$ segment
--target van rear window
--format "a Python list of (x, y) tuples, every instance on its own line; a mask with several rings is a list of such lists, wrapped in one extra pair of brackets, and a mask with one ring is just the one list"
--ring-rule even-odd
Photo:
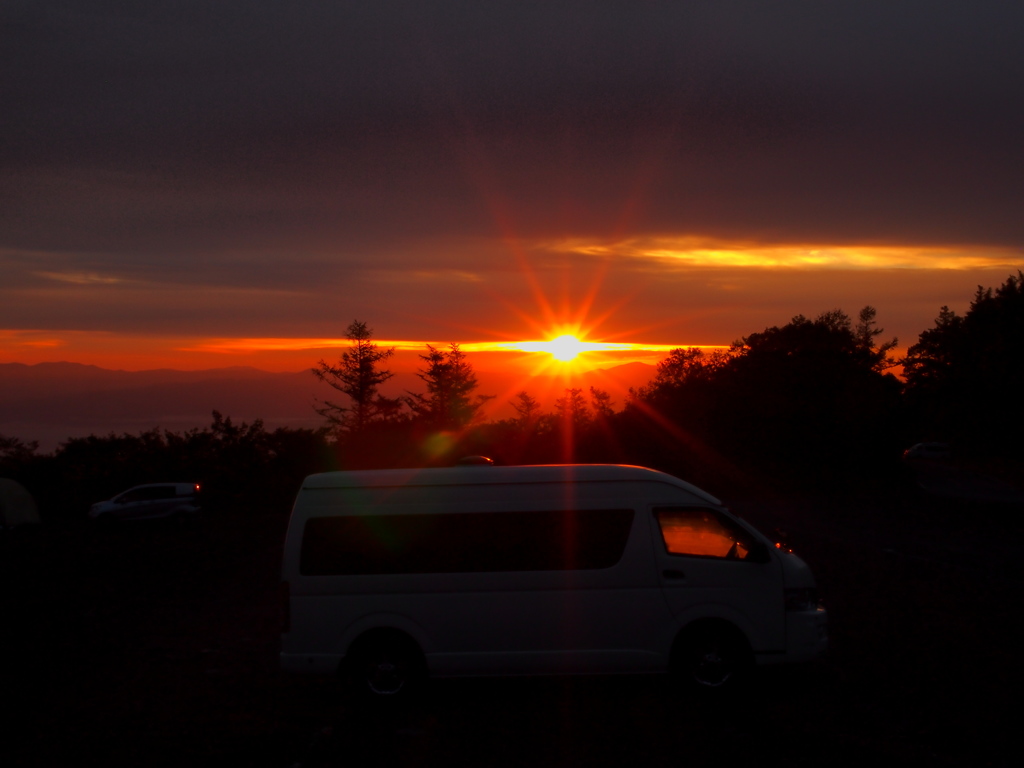
[(303, 575), (397, 574), (606, 569), (616, 564), (622, 556), (631, 529), (634, 513), (630, 508), (609, 510), (502, 512), (439, 514), (333, 516), (308, 519), (304, 530), (300, 566)]

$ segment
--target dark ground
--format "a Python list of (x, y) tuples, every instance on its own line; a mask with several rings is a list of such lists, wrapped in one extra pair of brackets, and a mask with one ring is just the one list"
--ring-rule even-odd
[(932, 498), (907, 489), (858, 500), (756, 499), (725, 499), (763, 530), (786, 527), (793, 547), (814, 569), (830, 612), (831, 650), (827, 660), (794, 669), (763, 670), (738, 694), (711, 700), (686, 697), (661, 678), (597, 678), (439, 681), (425, 697), (399, 710), (367, 710), (322, 681), (287, 677), (277, 671), (278, 636), (283, 615), (277, 577), (287, 510), (227, 509), (193, 525), (136, 524), (105, 532), (72, 525), (6, 533), (2, 543), (4, 697), (8, 703), (0, 760), (6, 766), (98, 764), (108, 766), (338, 766), (393, 765), (535, 766), (761, 764), (786, 765), (1017, 765), (1021, 673), (1024, 506)]

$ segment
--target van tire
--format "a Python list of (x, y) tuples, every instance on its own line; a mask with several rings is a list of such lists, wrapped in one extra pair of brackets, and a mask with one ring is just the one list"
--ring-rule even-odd
[(753, 656), (746, 638), (734, 627), (726, 623), (713, 622), (688, 629), (676, 641), (672, 657), (672, 672), (689, 688), (700, 691), (730, 690), (737, 686), (753, 664)]
[(406, 700), (420, 688), (425, 678), (425, 664), (422, 653), (416, 643), (405, 634), (397, 632), (374, 632), (359, 638), (353, 645), (346, 659), (346, 672), (355, 693), (375, 701)]

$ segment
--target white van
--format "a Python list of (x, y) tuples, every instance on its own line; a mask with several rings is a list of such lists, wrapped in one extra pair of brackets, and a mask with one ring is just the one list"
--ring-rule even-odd
[(713, 496), (673, 476), (641, 467), (610, 465), (557, 465), (549, 466), (485, 466), (321, 473), (307, 477), (297, 495), (285, 542), (282, 575), (288, 591), (289, 624), (282, 638), (281, 666), (288, 671), (318, 673), (348, 672), (365, 692), (385, 696), (404, 692), (425, 676), (678, 672), (699, 686), (723, 686), (748, 664), (804, 661), (820, 656), (826, 648), (826, 613), (817, 600), (815, 581), (805, 563), (729, 513)]

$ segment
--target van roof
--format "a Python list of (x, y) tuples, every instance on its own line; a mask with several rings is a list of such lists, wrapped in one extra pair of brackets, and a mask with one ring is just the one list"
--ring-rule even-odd
[(439, 468), (418, 468), (327, 472), (307, 476), (303, 484), (304, 489), (355, 488), (427, 485), (433, 486), (541, 483), (617, 482), (628, 481), (664, 483), (678, 487), (712, 504), (721, 505), (720, 501), (696, 486), (671, 475), (655, 470), (638, 466), (603, 464), (565, 464), (560, 465), (492, 466), (463, 466)]

